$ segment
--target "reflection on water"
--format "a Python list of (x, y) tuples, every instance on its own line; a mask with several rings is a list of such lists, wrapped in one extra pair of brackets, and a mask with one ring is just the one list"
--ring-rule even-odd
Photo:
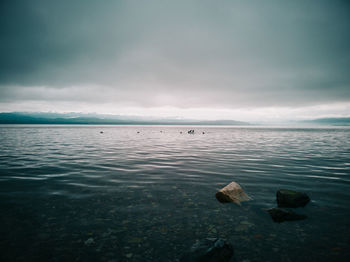
[[(350, 128), (312, 128), (308, 129), (284, 128), (195, 127), (195, 134), (186, 134), (191, 127), (174, 126), (0, 126), (0, 261), (177, 261), (195, 241), (208, 237), (220, 237), (226, 239), (234, 245), (236, 261), (348, 261), (350, 254), (348, 247), (350, 243)], [(308, 193), (313, 201), (297, 212), (309, 216), (306, 220), (277, 224), (273, 222), (265, 210), (275, 206), (275, 191), (280, 188), (289, 188)], [(242, 207), (232, 204), (221, 205), (215, 198), (215, 191), (232, 181), (239, 182), (254, 201), (243, 203)]]

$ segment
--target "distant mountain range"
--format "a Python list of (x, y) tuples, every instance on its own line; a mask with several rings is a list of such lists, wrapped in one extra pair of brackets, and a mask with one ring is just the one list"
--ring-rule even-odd
[[(96, 125), (224, 125), (233, 126), (238, 125), (242, 126), (253, 125), (250, 123), (241, 121), (229, 120), (197, 120), (189, 119), (167, 118), (142, 117), (138, 116), (129, 116), (115, 115), (99, 114), (89, 113), (91, 114), (77, 113), (46, 113), (44, 112), (40, 113), (12, 112), (10, 113), (0, 113), (0, 124), (73, 124)], [(290, 122), (290, 124), (313, 125), (344, 126), (350, 126), (350, 117), (345, 117), (343, 118), (323, 118), (308, 120)]]
[(305, 120), (301, 122), (307, 124), (323, 125), (340, 126), (350, 126), (350, 117), (343, 117), (341, 118), (322, 118), (310, 120)]
[(94, 125), (98, 124), (103, 125), (175, 125), (250, 125), (249, 123), (245, 122), (230, 120), (223, 120), (205, 121), (195, 120), (173, 119), (163, 118), (165, 119), (158, 119), (149, 117), (127, 116), (109, 115), (91, 114), (69, 113), (22, 113), (14, 112), (12, 113), (0, 113), (0, 124), (77, 124)]

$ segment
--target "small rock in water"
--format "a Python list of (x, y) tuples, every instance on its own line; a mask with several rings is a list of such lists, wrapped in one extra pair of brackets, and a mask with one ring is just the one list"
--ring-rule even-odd
[(307, 218), (307, 216), (298, 214), (290, 210), (279, 208), (274, 208), (267, 210), (274, 222), (280, 223), (286, 221), (290, 221), (301, 220)]
[(190, 251), (186, 253), (181, 257), (180, 262), (226, 262), (230, 261), (230, 260), (233, 255), (234, 251), (232, 245), (227, 243), (221, 238), (208, 238), (201, 241), (196, 242), (192, 247)]
[(218, 231), (214, 228), (212, 228), (210, 232), (216, 234), (217, 232)]
[(83, 243), (88, 246), (89, 246), (95, 243), (94, 239), (93, 238), (89, 238)]
[(231, 182), (230, 184), (221, 189), (216, 193), (216, 197), (219, 202), (224, 203), (233, 202), (241, 206), (240, 202), (247, 201), (251, 200), (251, 199), (243, 190), (239, 184), (235, 182)]
[(278, 207), (289, 207), (293, 208), (300, 207), (304, 207), (310, 200), (310, 198), (304, 193), (298, 192), (291, 190), (283, 189), (281, 189), (277, 191), (276, 195)]
[(102, 134), (105, 132), (101, 131), (99, 132)]

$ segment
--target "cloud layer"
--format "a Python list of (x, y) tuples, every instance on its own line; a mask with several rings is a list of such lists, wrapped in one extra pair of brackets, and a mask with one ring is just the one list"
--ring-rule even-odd
[(350, 15), (350, 4), (346, 1), (188, 1), (49, 1), (44, 0), (22, 1), (9, 0), (0, 2), (0, 104), (10, 107), (15, 104), (46, 103), (53, 105), (61, 103), (82, 104), (96, 106), (106, 104), (114, 105), (118, 108), (128, 107), (149, 108), (173, 107), (178, 109), (211, 108), (230, 109), (280, 107), (298, 108), (341, 103), (350, 103)]

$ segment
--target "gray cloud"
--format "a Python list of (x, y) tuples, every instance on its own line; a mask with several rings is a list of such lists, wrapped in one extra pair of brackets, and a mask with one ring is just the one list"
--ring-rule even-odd
[(10, 0), (0, 2), (0, 102), (33, 101), (63, 101), (95, 103), (112, 102), (143, 107), (172, 106), (183, 108), (198, 107), (222, 107), (227, 108), (273, 106), (301, 106), (350, 101), (350, 33), (350, 4), (346, 1), (134, 1), (16, 1)]

